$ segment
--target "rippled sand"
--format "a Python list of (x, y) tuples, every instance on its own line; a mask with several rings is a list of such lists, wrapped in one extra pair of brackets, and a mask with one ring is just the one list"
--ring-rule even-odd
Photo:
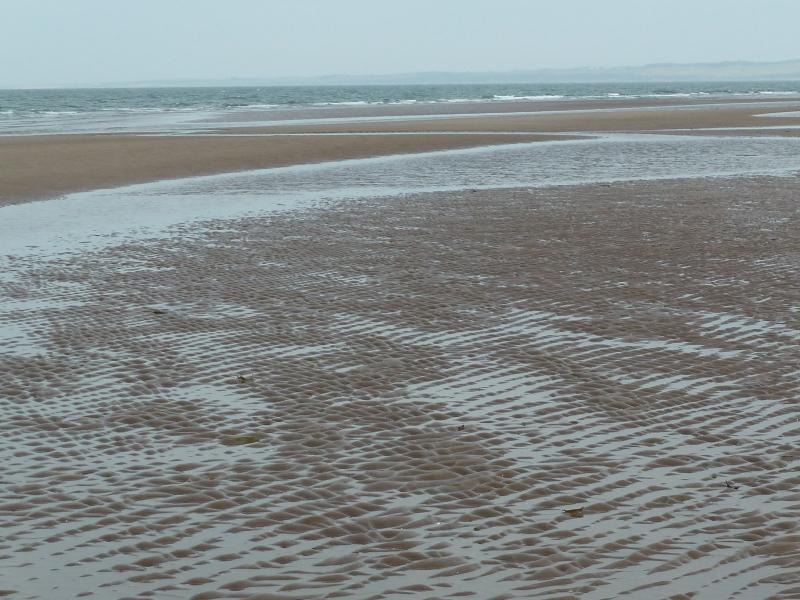
[(671, 181), (528, 190), (463, 192), (334, 204), (304, 212), (186, 227), (169, 241), (133, 243), (84, 255), (17, 259), (0, 280), (0, 333), (7, 342), (0, 367), (0, 457), (4, 464), (0, 489), (0, 594), (16, 598), (370, 599), (389, 598), (800, 598), (800, 365), (800, 226), (796, 177), (768, 179)]

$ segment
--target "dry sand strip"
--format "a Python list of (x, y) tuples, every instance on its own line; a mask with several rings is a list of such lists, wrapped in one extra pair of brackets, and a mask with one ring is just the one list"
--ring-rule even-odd
[(14, 202), (59, 195), (71, 192), (198, 175), (204, 175), (297, 164), (492, 145), (560, 139), (551, 135), (510, 136), (479, 133), (475, 135), (363, 136), (254, 137), (166, 136), (105, 135), (0, 136), (0, 205)]
[(800, 322), (800, 228), (795, 177), (768, 179), (667, 181), (534, 190), (465, 192), (336, 204), (309, 212), (215, 223), (159, 243), (132, 243), (80, 256), (16, 260), (18, 280), (0, 284), (6, 326), (27, 334), (26, 343), (0, 361), (0, 447), (4, 485), (0, 487), (0, 570), (14, 598), (322, 599), (561, 598), (800, 598)]
[[(247, 132), (292, 133), (369, 133), (440, 131), (560, 133), (573, 132), (627, 132), (726, 127), (736, 128), (747, 127), (763, 127), (787, 125), (800, 126), (800, 118), (796, 117), (797, 104), (779, 109), (772, 107), (723, 107), (715, 106), (683, 108), (639, 108), (635, 110), (615, 111), (601, 111), (583, 110), (550, 114), (445, 116), (436, 118), (312, 124), (295, 124), (235, 128), (228, 131)], [(793, 112), (796, 116), (784, 117), (757, 117), (759, 113)]]

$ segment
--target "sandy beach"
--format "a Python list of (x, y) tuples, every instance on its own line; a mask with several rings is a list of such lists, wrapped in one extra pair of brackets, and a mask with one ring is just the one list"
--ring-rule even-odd
[[(737, 105), (720, 100), (683, 102), (665, 100), (499, 103), (477, 103), (442, 107), (424, 119), (413, 119), (425, 110), (419, 106), (406, 107), (406, 119), (394, 120), (403, 107), (357, 107), (270, 113), (246, 113), (242, 118), (271, 120), (274, 124), (293, 116), (293, 123), (254, 127), (243, 121), (235, 128), (237, 117), (226, 117), (227, 126), (187, 135), (72, 135), (0, 136), (0, 204), (149, 181), (363, 157), (572, 138), (580, 134), (614, 132), (709, 133), (709, 129), (724, 128), (731, 130), (712, 132), (719, 135), (754, 135), (795, 136), (800, 131), (799, 102), (778, 99)], [(299, 117), (340, 120), (313, 125), (295, 121)], [(756, 115), (785, 111), (792, 116), (765, 118)], [(499, 111), (531, 114), (495, 114)]]
[[(6, 345), (0, 365), (0, 458), (5, 465), (0, 488), (0, 596), (14, 598), (317, 600), (321, 599), (649, 599), (800, 598), (800, 320), (800, 220), (795, 139), (775, 137), (777, 174), (739, 174), (771, 140), (733, 140), (621, 138), (567, 142), (580, 134), (800, 125), (798, 117), (755, 117), (778, 109), (765, 106), (641, 106), (632, 111), (460, 117), (226, 128), (239, 133), (281, 133), (267, 137), (73, 135), (0, 137), (0, 218), (27, 205), (59, 206), (58, 194), (157, 180), (389, 154), (477, 148), (458, 160), (478, 167), (453, 171), (451, 191), (409, 192), (410, 183), (440, 169), (433, 154), (415, 162), (367, 163), (398, 193), (350, 198), (329, 194), (328, 180), (347, 189), (366, 180), (365, 171), (328, 169), (263, 180), (209, 179), (205, 186), (230, 202), (234, 191), (253, 198), (252, 213), (178, 224), (164, 234), (111, 232), (103, 246), (76, 237), (69, 252), (25, 247), (25, 238), (0, 256), (0, 337)], [(555, 166), (582, 174), (625, 159), (640, 160), (628, 181), (590, 181), (581, 185), (504, 185), (550, 156)], [(656, 170), (673, 155), (676, 170), (695, 141), (723, 175), (682, 177)], [(320, 198), (300, 210), (257, 211), (259, 199), (303, 185)], [(146, 193), (191, 215), (191, 194), (179, 187), (154, 187)], [(481, 153), (480, 146), (511, 143), (538, 146), (540, 155)], [(140, 197), (121, 187), (118, 202)]]
[(712, 105), (703, 107), (691, 105), (681, 107), (667, 106), (650, 107), (635, 104), (623, 110), (592, 109), (586, 102), (580, 110), (544, 111), (527, 114), (451, 115), (422, 119), (390, 120), (362, 122), (346, 122), (341, 123), (273, 125), (266, 127), (231, 129), (227, 131), (262, 133), (375, 133), (435, 131), (442, 132), (527, 132), (531, 133), (620, 132), (711, 129), (718, 128), (755, 128), (779, 126), (798, 126), (797, 104), (789, 104), (782, 110), (792, 115), (788, 117), (759, 117), (758, 114), (776, 114), (782, 112), (768, 105), (737, 107)]
[(212, 137), (200, 135), (185, 136), (115, 135), (0, 136), (0, 205), (74, 192), (159, 180), (299, 164), (385, 155), (552, 139), (552, 136), (519, 136), (480, 134), (470, 136), (442, 135), (392, 136)]

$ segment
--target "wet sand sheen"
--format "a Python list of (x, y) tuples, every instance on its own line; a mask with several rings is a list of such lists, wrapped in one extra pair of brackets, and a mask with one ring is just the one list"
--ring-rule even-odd
[(530, 135), (516, 136), (479, 133), (475, 135), (348, 136), (270, 137), (245, 137), (229, 138), (198, 135), (183, 136), (109, 135), (0, 136), (0, 205), (80, 191), (198, 175), (206, 175), (280, 166), (387, 155), (555, 139), (554, 136)]
[(0, 434), (6, 442), (0, 508), (5, 530), (0, 546), (0, 573), (13, 568), (19, 597), (176, 598), (582, 598), (769, 598), (800, 596), (798, 370), (798, 244), (797, 177), (768, 179), (670, 181), (527, 190), (440, 194), (334, 205), (306, 212), (188, 227), (167, 242), (129, 244), (85, 256), (19, 260), (16, 282), (0, 284), (1, 326), (20, 330), (0, 372)]
[[(296, 122), (254, 127), (244, 122), (233, 128), (236, 118), (229, 116), (214, 129), (182, 135), (86, 135), (0, 136), (0, 205), (75, 192), (159, 180), (337, 160), (556, 139), (575, 139), (575, 132), (664, 131), (726, 127), (730, 128), (783, 126), (787, 128), (767, 130), (770, 135), (796, 135), (800, 120), (795, 114), (800, 103), (783, 100), (735, 103), (718, 101), (708, 102), (681, 100), (686, 106), (675, 106), (677, 100), (593, 101), (578, 102), (476, 103), (470, 105), (349, 108), (243, 113), (244, 119), (333, 118), (331, 123), (310, 123)], [(403, 116), (403, 110), (408, 120), (362, 121), (375, 115)], [(212, 134), (274, 134), (274, 137), (217, 137)], [(497, 110), (541, 111), (536, 114), (492, 115)], [(795, 116), (762, 118), (755, 115), (784, 111)], [(428, 110), (434, 112), (426, 119), (413, 118), (415, 113)], [(468, 112), (470, 116), (434, 113), (454, 110)], [(197, 127), (214, 127), (214, 122), (196, 122)], [(291, 136), (287, 134), (332, 134), (337, 136), (317, 135)], [(739, 134), (752, 135), (753, 131), (739, 130)]]

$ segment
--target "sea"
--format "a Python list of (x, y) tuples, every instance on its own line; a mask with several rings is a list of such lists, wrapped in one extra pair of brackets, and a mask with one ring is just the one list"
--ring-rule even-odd
[(496, 84), (321, 86), (108, 88), (87, 89), (0, 89), (0, 134), (78, 133), (157, 129), (161, 130), (180, 127), (204, 117), (246, 112), (295, 109), (325, 106), (356, 106), (433, 103), (496, 102), (520, 100), (549, 101), (564, 99), (663, 98), (765, 97), (777, 95), (800, 95), (800, 81), (766, 81), (762, 82), (707, 82)]

